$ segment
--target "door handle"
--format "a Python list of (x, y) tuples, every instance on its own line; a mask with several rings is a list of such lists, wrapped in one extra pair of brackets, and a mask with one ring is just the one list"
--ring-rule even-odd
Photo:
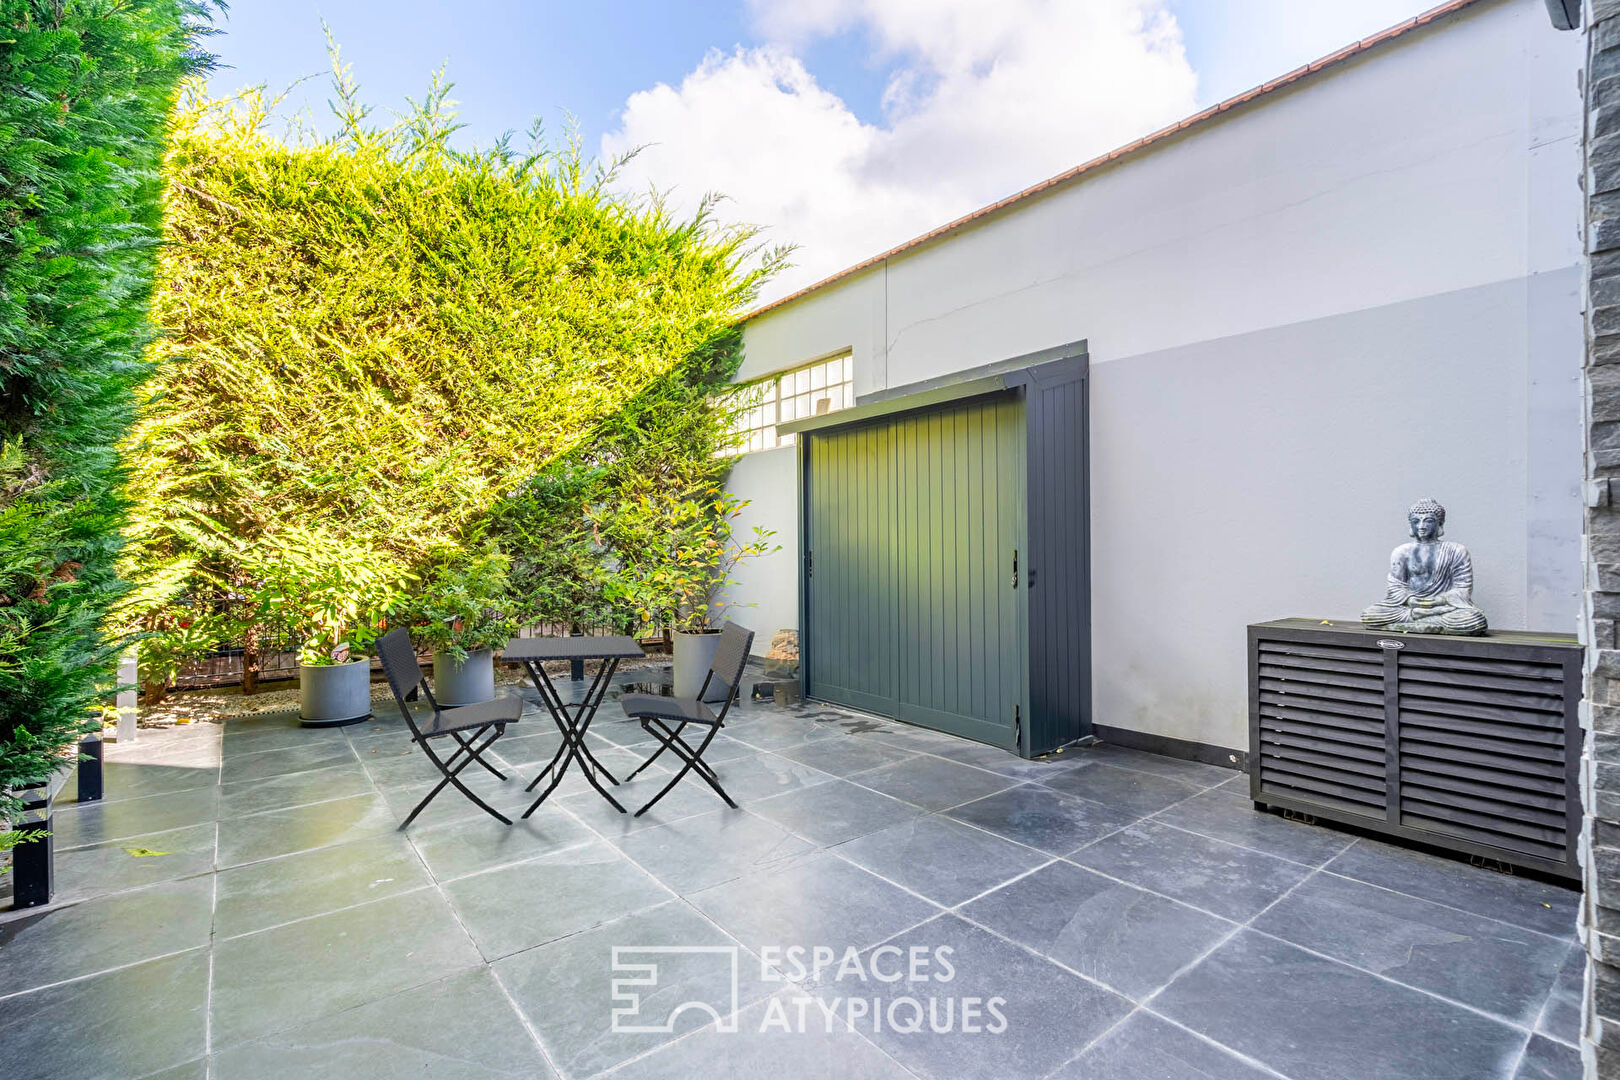
[(1011, 587), (1016, 590), (1018, 586), (1018, 549), (1014, 549), (1012, 560)]

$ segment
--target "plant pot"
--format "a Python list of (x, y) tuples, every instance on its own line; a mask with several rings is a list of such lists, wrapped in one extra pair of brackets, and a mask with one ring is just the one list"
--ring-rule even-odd
[(435, 652), (433, 658), (434, 683), (433, 687), (435, 699), (443, 706), (460, 706), (492, 700), (495, 696), (495, 683), (493, 665), (493, 650), (485, 648), (468, 652), (465, 662), (457, 662), (446, 653)]
[[(696, 697), (714, 659), (720, 639), (720, 632), (715, 630), (692, 633), (677, 631), (674, 636), (674, 696), (682, 698)], [(704, 701), (715, 702), (723, 700), (727, 690), (718, 680), (712, 680), (709, 689), (704, 696)]]
[(308, 727), (338, 726), (360, 722), (371, 716), (370, 681), (370, 658), (334, 665), (300, 666), (300, 717), (302, 725)]

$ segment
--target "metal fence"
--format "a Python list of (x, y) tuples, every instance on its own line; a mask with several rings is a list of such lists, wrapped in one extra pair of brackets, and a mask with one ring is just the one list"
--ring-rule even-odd
[[(175, 680), (174, 689), (187, 690), (224, 687), (240, 685), (242, 680), (244, 650), (238, 647), (217, 650), (184, 666)], [(289, 642), (275, 642), (261, 651), (260, 684), (268, 684), (296, 679), (298, 675), (297, 649)], [(518, 637), (563, 636), (570, 632), (568, 625), (561, 623), (544, 623), (521, 628)], [(645, 647), (655, 652), (663, 645), (663, 630), (655, 630), (640, 639)], [(582, 632), (587, 636), (608, 636), (617, 633), (616, 628), (605, 625), (586, 627)]]
[[(239, 647), (218, 650), (183, 666), (175, 679), (175, 689), (184, 690), (239, 685), (242, 680), (244, 650)], [(297, 650), (279, 648), (261, 652), (260, 683), (267, 683), (295, 679), (298, 673)]]

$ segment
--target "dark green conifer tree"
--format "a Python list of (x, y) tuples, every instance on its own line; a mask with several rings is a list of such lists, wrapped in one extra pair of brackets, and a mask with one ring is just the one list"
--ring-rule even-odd
[(160, 167), (168, 112), (181, 78), (209, 65), (197, 42), (209, 29), (209, 9), (201, 0), (0, 0), (0, 822), (16, 809), (8, 791), (44, 779), (83, 732), (95, 726), (102, 697), (115, 678), (117, 642), (110, 636), (107, 614), (124, 589), (115, 568), (125, 510), (118, 448), (132, 422), (135, 388), (146, 370), (147, 314), (162, 215)]

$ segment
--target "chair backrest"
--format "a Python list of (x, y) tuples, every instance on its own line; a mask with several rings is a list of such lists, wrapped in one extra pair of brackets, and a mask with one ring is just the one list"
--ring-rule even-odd
[(699, 695), (700, 700), (712, 681), (717, 679), (727, 688), (728, 692), (721, 714), (722, 718), (736, 695), (755, 635), (753, 631), (729, 621), (723, 627), (713, 660)]
[(415, 725), (406, 700), (411, 692), (419, 688), (437, 713), (437, 704), (425, 680), (413, 645), (405, 628), (401, 627), (389, 631), (377, 640), (377, 652), (392, 691), (408, 723)]

